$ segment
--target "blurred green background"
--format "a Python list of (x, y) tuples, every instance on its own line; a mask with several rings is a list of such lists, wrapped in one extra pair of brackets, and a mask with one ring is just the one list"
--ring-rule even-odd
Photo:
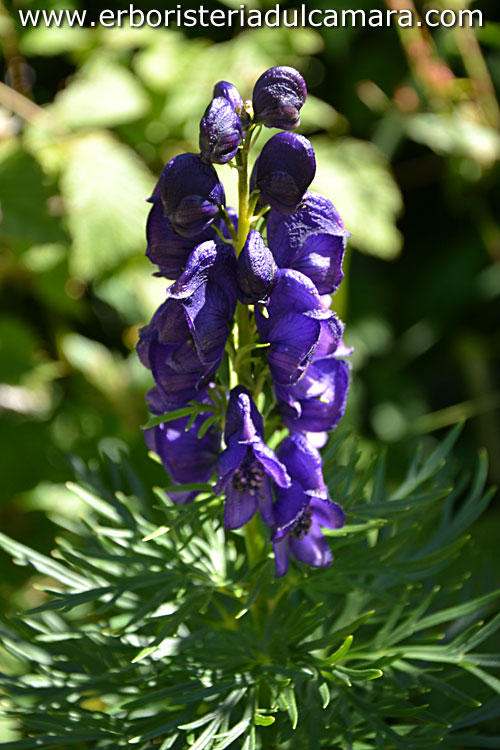
[[(359, 431), (361, 449), (372, 452), (392, 443), (390, 471), (396, 478), (420, 439), (432, 442), (444, 427), (468, 417), (456, 462), (470, 468), (481, 445), (489, 450), (491, 481), (500, 480), (499, 370), (500, 334), (500, 117), (497, 94), (500, 87), (500, 23), (493, 21), (497, 0), (471, 4), (484, 13), (484, 28), (421, 28), (255, 29), (21, 28), (17, 9), (82, 8), (83, 3), (0, 2), (0, 477), (0, 526), (4, 532), (42, 550), (50, 549), (54, 531), (50, 519), (82, 512), (63, 484), (71, 476), (70, 455), (87, 460), (127, 449), (146, 481), (163, 482), (162, 470), (147, 458), (140, 430), (146, 416), (143, 394), (151, 381), (133, 353), (138, 327), (148, 321), (166, 287), (144, 256), (147, 198), (165, 162), (182, 151), (197, 151), (198, 124), (218, 79), (234, 81), (246, 99), (262, 70), (280, 63), (300, 68), (310, 89), (300, 128), (314, 143), (319, 169), (314, 187), (331, 197), (353, 235), (346, 260), (346, 279), (334, 303), (346, 323), (346, 342), (355, 346), (353, 382), (348, 415), (342, 427)], [(0, 578), (1, 609), (36, 604), (37, 592), (26, 588), (22, 567)], [(405, 1), (316, 0), (309, 6), (360, 9), (406, 7), (422, 12), (423, 4)], [(467, 0), (435, 0), (433, 7), (468, 8)], [(492, 526), (484, 522), (478, 539), (493, 542)], [(85, 7), (95, 18), (103, 6), (85, 2)], [(207, 8), (225, 7), (217, 2), (204, 2)], [(134, 3), (146, 10), (155, 4)]]

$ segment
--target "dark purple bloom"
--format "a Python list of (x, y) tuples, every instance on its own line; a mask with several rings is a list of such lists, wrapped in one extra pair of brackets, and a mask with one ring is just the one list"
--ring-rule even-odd
[(217, 465), (218, 480), (213, 492), (219, 493), (226, 488), (226, 500), (224, 514), (224, 526), (228, 529), (236, 529), (247, 523), (258, 509), (264, 521), (269, 525), (273, 522), (271, 479), (279, 486), (286, 487), (290, 485), (290, 479), (283, 465), (263, 440), (263, 424), (262, 417), (246, 389), (240, 386), (231, 391), (228, 407), (224, 435), (227, 448), (220, 456)]
[(277, 267), (271, 252), (265, 245), (261, 235), (258, 231), (252, 230), (249, 234), (237, 261), (237, 275), (239, 299), (244, 304), (267, 304), (271, 293), (276, 283), (276, 275)]
[(200, 234), (188, 238), (182, 236), (175, 232), (169, 220), (165, 215), (158, 187), (148, 201), (153, 204), (148, 217), (146, 231), (148, 245), (146, 255), (152, 263), (158, 264), (159, 270), (158, 274), (169, 279), (177, 279), (184, 270), (188, 257), (196, 245), (210, 239), (216, 239), (216, 234), (212, 224)]
[(220, 164), (224, 164), (228, 162), (235, 156), (242, 141), (242, 129), (239, 117), (232, 105), (226, 98), (216, 97), (209, 104), (201, 121), (199, 142), (201, 154), (204, 161)]
[(288, 488), (276, 487), (277, 499), (274, 508), (274, 516), (275, 530), (272, 536), (275, 559), (276, 578), (286, 574), (291, 554), (299, 560), (313, 567), (325, 567), (331, 564), (332, 558), (330, 549), (321, 531), (321, 527), (337, 529), (342, 527), (345, 521), (345, 516), (341, 507), (331, 501), (323, 478), (320, 453), (301, 435), (294, 435), (283, 441), (279, 453), (279, 458), (286, 466), (292, 481)]
[(213, 95), (214, 98), (221, 97), (225, 98), (231, 105), (236, 112), (241, 111), (244, 107), (244, 102), (237, 88), (231, 83), (224, 81), (220, 81), (214, 86)]
[(229, 101), (234, 110), (239, 117), (243, 129), (247, 128), (250, 122), (250, 118), (245, 108), (244, 102), (237, 88), (231, 83), (224, 81), (220, 81), (214, 86), (213, 97), (222, 97)]
[(288, 386), (296, 383), (304, 373), (316, 350), (319, 346), (323, 355), (335, 352), (342, 334), (342, 325), (333, 312), (324, 303), (311, 280), (299, 272), (289, 269), (279, 269), (277, 273), (277, 284), (270, 297), (267, 319), (257, 308), (255, 313), (258, 330), (262, 341), (271, 344), (267, 350), (271, 374), (275, 384)]
[(282, 268), (291, 268), (301, 271), (314, 282), (320, 294), (329, 294), (335, 292), (343, 278), (342, 263), (347, 238), (351, 235), (344, 227), (342, 220), (332, 203), (327, 198), (308, 190), (294, 215), (286, 216), (272, 208), (269, 213), (267, 224), (267, 237), (269, 245), (278, 266)]
[(236, 262), (233, 248), (223, 243), (218, 245), (214, 242), (209, 241), (197, 246), (189, 258), (184, 272), (179, 278), (167, 291), (168, 297), (181, 303), (198, 353), (204, 364), (208, 365), (210, 372), (215, 372), (222, 359), (227, 338), (231, 329), (237, 298), (236, 273)]
[(206, 385), (211, 374), (201, 360), (195, 347), (182, 305), (176, 300), (168, 299), (158, 309), (149, 324), (140, 330), (137, 351), (142, 364), (152, 371), (152, 375), (169, 411), (179, 408), (200, 395)]
[(168, 298), (156, 312), (149, 325), (141, 330), (137, 350), (142, 363), (150, 369), (168, 409), (178, 408), (199, 395), (218, 368), (223, 358), (225, 343), (231, 328), (236, 302), (235, 259), (233, 249), (226, 245), (217, 245), (213, 242), (208, 241), (196, 247), (189, 257), (185, 270), (178, 279), (167, 291)]
[(165, 166), (159, 181), (159, 189), (164, 207), (164, 211), (173, 230), (184, 237), (195, 237), (207, 230), (219, 214), (220, 206), (225, 203), (224, 191), (213, 166), (204, 162), (200, 155), (189, 153), (178, 155)]
[[(217, 458), (220, 452), (221, 434), (219, 430), (214, 427), (208, 430), (202, 438), (198, 438), (198, 432), (208, 414), (199, 414), (190, 429), (186, 431), (188, 417), (166, 422), (144, 431), (146, 442), (149, 448), (158, 454), (165, 469), (175, 484), (203, 483), (209, 480), (214, 470)], [(154, 388), (148, 394), (148, 403), (152, 413), (161, 414), (167, 411), (167, 407), (158, 389)], [(171, 499), (175, 502), (182, 505), (192, 501), (198, 494), (197, 490), (171, 493)]]
[(300, 124), (300, 110), (305, 101), (307, 93), (305, 81), (299, 72), (292, 67), (284, 66), (278, 66), (265, 71), (257, 81), (254, 87), (252, 100), (256, 120), (263, 123), (267, 127), (273, 127), (285, 130), (292, 130)]
[(278, 400), (278, 409), (282, 416), (284, 423), (292, 433), (299, 432), (311, 432), (315, 433), (328, 432), (334, 429), (344, 414), (349, 384), (349, 364), (332, 356), (312, 360), (304, 375), (294, 386), (276, 386), (276, 393)]
[(306, 191), (314, 177), (316, 169), (315, 155), (311, 144), (305, 137), (295, 133), (282, 132), (273, 136), (264, 146), (255, 164), (251, 179), (251, 189), (258, 188), (261, 194), (259, 200), (261, 204), (268, 204), (280, 213), (288, 215), (293, 214), (297, 209)]

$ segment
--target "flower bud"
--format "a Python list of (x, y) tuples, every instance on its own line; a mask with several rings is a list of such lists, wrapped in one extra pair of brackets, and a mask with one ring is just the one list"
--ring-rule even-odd
[(290, 215), (296, 211), (306, 191), (314, 177), (316, 169), (315, 155), (311, 144), (305, 137), (295, 133), (282, 132), (273, 136), (264, 146), (255, 164), (251, 180), (251, 189), (258, 188), (261, 194), (260, 199), (261, 204), (269, 203), (279, 213)]
[(217, 97), (210, 102), (200, 123), (200, 131), (199, 142), (201, 154), (204, 161), (220, 164), (224, 164), (230, 161), (235, 155), (242, 140), (242, 131), (240, 119), (230, 101), (222, 97)]
[(220, 81), (214, 86), (213, 97), (222, 97), (229, 101), (236, 113), (238, 114), (243, 130), (247, 128), (250, 123), (250, 117), (245, 108), (245, 104), (237, 88), (231, 83), (224, 81)]
[(213, 96), (214, 98), (221, 97), (225, 98), (232, 106), (235, 111), (244, 107), (244, 102), (237, 88), (231, 83), (225, 81), (221, 81), (214, 85)]
[(238, 293), (240, 301), (244, 304), (267, 304), (270, 295), (276, 283), (276, 273), (277, 267), (271, 252), (266, 246), (259, 232), (254, 230), (249, 233), (244, 246), (237, 260), (237, 271)]
[(169, 162), (164, 169), (160, 179), (160, 192), (165, 214), (169, 220), (174, 231), (184, 237), (193, 237), (202, 233), (211, 225), (219, 213), (220, 205), (225, 203), (224, 191), (213, 166), (204, 162), (199, 154), (186, 153), (175, 157)]
[(305, 101), (307, 93), (305, 81), (296, 69), (286, 66), (278, 66), (265, 71), (256, 82), (253, 92), (253, 106), (256, 120), (261, 122), (267, 127), (273, 127), (285, 130), (292, 130), (300, 124), (300, 110)]

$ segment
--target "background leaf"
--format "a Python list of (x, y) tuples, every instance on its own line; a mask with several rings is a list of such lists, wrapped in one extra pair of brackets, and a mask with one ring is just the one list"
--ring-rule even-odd
[(61, 187), (68, 209), (68, 223), (73, 239), (70, 261), (70, 266), (73, 273), (86, 279), (95, 279), (115, 268), (128, 257), (145, 250), (144, 224), (150, 206), (144, 202), (152, 191), (153, 180), (131, 151), (108, 136), (101, 134), (94, 134), (77, 139), (69, 149), (67, 163), (62, 176)]
[(402, 237), (397, 228), (395, 222), (402, 209), (402, 201), (400, 192), (390, 172), (389, 167), (382, 153), (372, 144), (349, 138), (341, 138), (333, 142), (321, 137), (314, 137), (312, 141), (316, 154), (317, 172), (312, 187), (330, 198), (342, 216), (346, 227), (353, 235), (349, 242), (361, 251), (381, 258), (390, 259), (398, 255), (402, 247)]

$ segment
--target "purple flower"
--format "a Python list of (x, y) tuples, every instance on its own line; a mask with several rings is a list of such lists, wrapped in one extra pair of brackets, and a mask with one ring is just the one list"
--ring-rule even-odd
[(277, 66), (264, 72), (257, 81), (254, 87), (252, 100), (256, 120), (261, 122), (267, 127), (273, 127), (285, 130), (292, 130), (300, 124), (300, 110), (305, 101), (307, 93), (305, 81), (296, 69), (286, 66)]
[(330, 549), (321, 531), (321, 527), (336, 529), (341, 528), (346, 520), (342, 507), (331, 501), (323, 478), (320, 453), (301, 435), (294, 435), (283, 441), (279, 453), (280, 460), (285, 464), (291, 478), (291, 485), (287, 488), (276, 487), (277, 499), (274, 508), (274, 517), (275, 529), (272, 535), (272, 540), (275, 556), (275, 566), (276, 578), (286, 574), (291, 556), (313, 567), (325, 567), (331, 564), (332, 558)]
[(224, 81), (220, 81), (214, 86), (213, 93), (213, 98), (221, 97), (225, 98), (231, 105), (234, 110), (237, 111), (243, 109), (244, 103), (242, 98), (237, 88), (231, 83)]
[(176, 300), (168, 299), (157, 310), (150, 323), (139, 331), (139, 341), (137, 345), (137, 353), (143, 365), (150, 369), (168, 410), (182, 407), (189, 401), (197, 398), (206, 385), (211, 374), (201, 360), (195, 346), (182, 305)]
[(262, 341), (270, 344), (267, 350), (271, 374), (275, 384), (290, 386), (297, 382), (304, 373), (318, 347), (323, 355), (335, 352), (342, 334), (342, 325), (333, 312), (325, 305), (312, 281), (301, 273), (290, 269), (279, 269), (277, 273), (277, 284), (270, 297), (267, 318), (256, 308), (255, 314), (258, 330)]
[(332, 356), (312, 360), (304, 375), (294, 386), (277, 386), (278, 408), (284, 423), (291, 433), (302, 432), (321, 433), (330, 431), (334, 429), (344, 414), (349, 386), (349, 364)]
[(201, 154), (204, 161), (220, 164), (224, 164), (228, 162), (235, 156), (242, 141), (242, 131), (240, 119), (233, 106), (226, 98), (216, 97), (209, 104), (201, 121), (199, 142)]
[(283, 465), (272, 450), (264, 443), (262, 417), (246, 389), (238, 385), (231, 392), (228, 406), (224, 436), (227, 448), (220, 456), (217, 465), (218, 480), (213, 492), (219, 493), (226, 488), (226, 500), (224, 514), (224, 525), (226, 529), (236, 529), (247, 523), (258, 509), (264, 521), (269, 525), (273, 522), (271, 479), (279, 486), (286, 487), (290, 485), (290, 479)]
[(225, 202), (224, 191), (213, 166), (204, 162), (199, 154), (186, 153), (175, 157), (165, 166), (159, 181), (159, 189), (164, 207), (164, 211), (173, 230), (184, 237), (196, 237), (208, 229), (218, 215), (220, 208)]
[(203, 363), (209, 367), (211, 372), (217, 369), (222, 359), (227, 338), (231, 329), (237, 298), (234, 249), (227, 245), (209, 241), (197, 246), (189, 258), (184, 272), (179, 278), (167, 291), (168, 297), (181, 303), (197, 351)]
[(342, 220), (332, 203), (327, 198), (308, 190), (294, 215), (286, 216), (272, 208), (269, 213), (267, 224), (267, 235), (269, 246), (279, 267), (284, 268), (292, 268), (302, 272), (314, 282), (320, 294), (329, 294), (335, 292), (343, 278), (342, 263), (347, 238), (351, 235), (344, 227)]
[[(166, 422), (144, 431), (146, 442), (149, 448), (158, 454), (165, 469), (175, 484), (200, 483), (207, 482), (212, 475), (220, 451), (221, 435), (219, 430), (214, 427), (208, 430), (202, 438), (198, 438), (197, 434), (207, 415), (199, 414), (190, 429), (186, 431), (188, 417)], [(148, 394), (148, 404), (152, 413), (161, 414), (167, 411), (167, 406), (158, 389), (154, 388)], [(198, 494), (197, 490), (171, 493), (171, 498), (174, 502), (183, 505), (193, 500)]]
[(251, 230), (237, 261), (237, 276), (239, 299), (244, 304), (267, 304), (271, 293), (277, 281), (276, 276), (277, 267), (271, 252), (265, 245), (261, 235), (257, 230)]
[(178, 408), (196, 397), (219, 367), (223, 357), (226, 340), (231, 328), (237, 297), (236, 290), (234, 249), (208, 241), (196, 247), (189, 257), (185, 270), (167, 291), (168, 298), (157, 311), (149, 325), (141, 330), (137, 350), (142, 363), (150, 369), (168, 409)]
[(237, 115), (239, 116), (242, 128), (246, 129), (250, 121), (248, 113), (246, 112), (244, 102), (237, 88), (231, 83), (224, 81), (220, 81), (214, 86), (213, 97), (223, 97), (230, 103)]
[(314, 151), (311, 144), (305, 137), (295, 133), (282, 132), (271, 137), (264, 146), (254, 166), (251, 178), (251, 188), (260, 190), (260, 204), (269, 204), (279, 213), (290, 215), (296, 211), (307, 189), (314, 178), (316, 167)]
[(212, 224), (201, 233), (189, 238), (181, 236), (173, 229), (169, 219), (165, 216), (158, 186), (149, 200), (153, 204), (148, 217), (146, 231), (148, 246), (145, 254), (151, 262), (158, 265), (160, 271), (155, 275), (160, 275), (170, 279), (177, 279), (183, 271), (189, 256), (195, 246), (207, 240), (217, 238)]

